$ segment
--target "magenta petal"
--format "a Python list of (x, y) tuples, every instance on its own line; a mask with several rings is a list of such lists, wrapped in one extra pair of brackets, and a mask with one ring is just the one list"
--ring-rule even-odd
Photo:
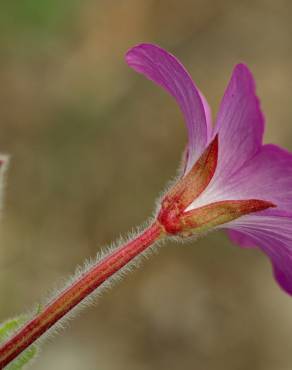
[(187, 171), (193, 164), (203, 151), (207, 143), (208, 134), (205, 114), (205, 110), (209, 113), (208, 107), (205, 101), (203, 102), (197, 89), (188, 73), (179, 61), (172, 55), (158, 46), (150, 44), (141, 44), (127, 51), (126, 58), (127, 63), (136, 71), (143, 74), (149, 79), (161, 86), (173, 96), (179, 105), (181, 110), (184, 115), (188, 132), (188, 156)]
[(239, 64), (234, 69), (232, 76), (221, 103), (217, 119), (215, 131), (219, 133), (219, 154), (218, 171), (221, 175), (229, 176), (239, 169), (242, 165), (256, 153), (262, 144), (262, 140), (264, 127), (264, 119), (260, 107), (259, 101), (255, 93), (255, 85), (252, 74), (245, 65)]
[[(247, 162), (242, 168), (232, 175), (226, 174), (222, 180), (220, 173), (216, 172), (214, 178), (205, 192), (202, 193), (200, 197), (195, 200), (192, 207), (198, 207), (211, 202), (217, 201), (237, 199), (261, 199), (274, 203), (281, 212), (292, 212), (292, 154), (276, 145), (269, 144), (263, 146), (252, 159)], [(269, 209), (260, 214), (264, 214), (271, 213)]]
[(257, 246), (270, 258), (273, 266), (275, 278), (283, 289), (288, 293), (292, 295), (292, 217), (280, 216), (279, 211), (277, 216), (273, 216), (271, 211), (271, 215), (264, 216), (253, 214), (246, 216), (244, 216), (224, 226), (229, 229), (229, 230), (245, 237), (244, 239), (237, 238), (237, 242)]
[(285, 252), (283, 256), (280, 256), (276, 259), (271, 258), (272, 263), (274, 271), (274, 275), (279, 284), (288, 294), (292, 295), (292, 270), (291, 272), (292, 264), (291, 262), (292, 258), (292, 252), (286, 248), (284, 248)]
[(255, 242), (254, 244), (253, 240), (243, 233), (235, 230), (228, 230), (227, 233), (231, 241), (236, 244), (243, 248), (252, 248), (256, 247)]
[(291, 212), (292, 200), (292, 154), (278, 146), (269, 144), (270, 145), (264, 145), (258, 153), (240, 170), (232, 177), (229, 178), (226, 183), (226, 191), (230, 196), (240, 198), (254, 198), (267, 200), (273, 202), (281, 211), (285, 210), (286, 211)]
[(212, 111), (209, 105), (207, 100), (203, 94), (200, 90), (198, 90), (204, 109), (206, 121), (207, 129), (207, 140), (208, 142), (211, 140), (213, 131), (212, 120)]

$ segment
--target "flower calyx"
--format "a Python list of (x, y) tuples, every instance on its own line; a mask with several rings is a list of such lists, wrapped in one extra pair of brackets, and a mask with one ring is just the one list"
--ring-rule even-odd
[(177, 182), (167, 193), (162, 201), (160, 210), (158, 216), (158, 221), (164, 228), (167, 233), (174, 235), (182, 233), (184, 228), (183, 216), (187, 207), (202, 193), (210, 182), (216, 170), (218, 157), (218, 136), (217, 134), (188, 173), (184, 175)]
[(226, 200), (214, 202), (197, 208), (186, 210), (194, 201), (206, 188), (210, 182), (216, 170), (218, 159), (218, 136), (217, 134), (200, 157), (187, 174), (183, 175), (171, 189), (167, 193), (162, 201), (160, 210), (157, 219), (167, 234), (185, 237), (189, 237), (195, 234), (204, 233), (221, 225), (229, 222), (247, 214), (264, 210), (276, 206), (271, 202), (257, 199), (235, 200)]

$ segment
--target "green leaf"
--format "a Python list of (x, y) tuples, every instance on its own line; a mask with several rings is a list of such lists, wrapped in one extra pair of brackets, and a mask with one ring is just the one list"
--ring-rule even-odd
[[(5, 341), (15, 333), (29, 318), (29, 317), (25, 315), (20, 316), (9, 320), (0, 325), (0, 343)], [(33, 345), (21, 353), (18, 357), (5, 367), (5, 370), (18, 370), (23, 369), (23, 367), (35, 357), (38, 351), (37, 346)], [(36, 309), (40, 311), (40, 306)]]
[(35, 345), (33, 345), (26, 350), (8, 365), (5, 368), (5, 370), (16, 370), (23, 369), (24, 366), (35, 357), (37, 353), (37, 349)]

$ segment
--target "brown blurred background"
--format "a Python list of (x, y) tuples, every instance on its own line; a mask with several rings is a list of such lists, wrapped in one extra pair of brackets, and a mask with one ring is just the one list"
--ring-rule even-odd
[[(5, 207), (1, 224), (0, 275), (0, 320), (17, 314), (31, 307), (64, 276), (70, 274), (84, 259), (94, 255), (99, 248), (142, 222), (151, 214), (156, 197), (176, 171), (186, 140), (186, 134), (178, 108), (168, 95), (129, 69), (123, 61), (125, 51), (135, 44), (144, 41), (157, 43), (173, 52), (181, 59), (216, 111), (234, 64), (245, 60), (255, 74), (259, 93), (267, 120), (266, 142), (272, 141), (292, 150), (292, 112), (291, 99), (292, 77), (292, 3), (288, 1), (261, 0), (251, 1), (162, 0), (134, 1), (25, 0), (21, 1), (2, 1), (0, 7), (0, 150), (11, 155), (11, 164), (8, 172)], [(102, 298), (97, 307), (89, 309), (72, 322), (63, 334), (45, 344), (40, 357), (31, 368), (37, 370), (175, 370), (180, 369), (217, 370), (290, 370), (292, 366), (292, 299), (282, 292), (273, 280), (269, 261), (258, 250), (243, 250), (231, 244), (225, 235), (219, 233), (182, 247), (171, 243)]]

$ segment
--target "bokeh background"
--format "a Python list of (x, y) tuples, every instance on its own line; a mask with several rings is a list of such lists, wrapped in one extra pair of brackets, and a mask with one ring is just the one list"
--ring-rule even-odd
[[(2, 1), (0, 5), (0, 150), (12, 156), (7, 178), (6, 198), (1, 225), (0, 270), (0, 321), (30, 308), (56, 284), (100, 248), (144, 221), (152, 212), (155, 199), (166, 183), (175, 173), (186, 142), (186, 135), (181, 115), (176, 105), (167, 94), (130, 70), (123, 61), (125, 51), (135, 44), (144, 41), (157, 43), (175, 53), (184, 63), (216, 111), (233, 67), (239, 60), (248, 63), (256, 77), (258, 90), (267, 120), (266, 142), (274, 142), (292, 150), (292, 107), (291, 103), (292, 71), (291, 23), (292, 5), (291, 1), (257, 0), (252, 1), (170, 0), (81, 1), (73, 0), (25, 0), (21, 1)], [(63, 334), (46, 343), (40, 357), (31, 368), (35, 370), (165, 370), (187, 369), (222, 370), (290, 370), (292, 361), (292, 300), (278, 288), (272, 277), (270, 263), (258, 250), (243, 250), (231, 244), (223, 233), (217, 233), (197, 242), (182, 246), (171, 243), (102, 298), (97, 306), (83, 312)]]

